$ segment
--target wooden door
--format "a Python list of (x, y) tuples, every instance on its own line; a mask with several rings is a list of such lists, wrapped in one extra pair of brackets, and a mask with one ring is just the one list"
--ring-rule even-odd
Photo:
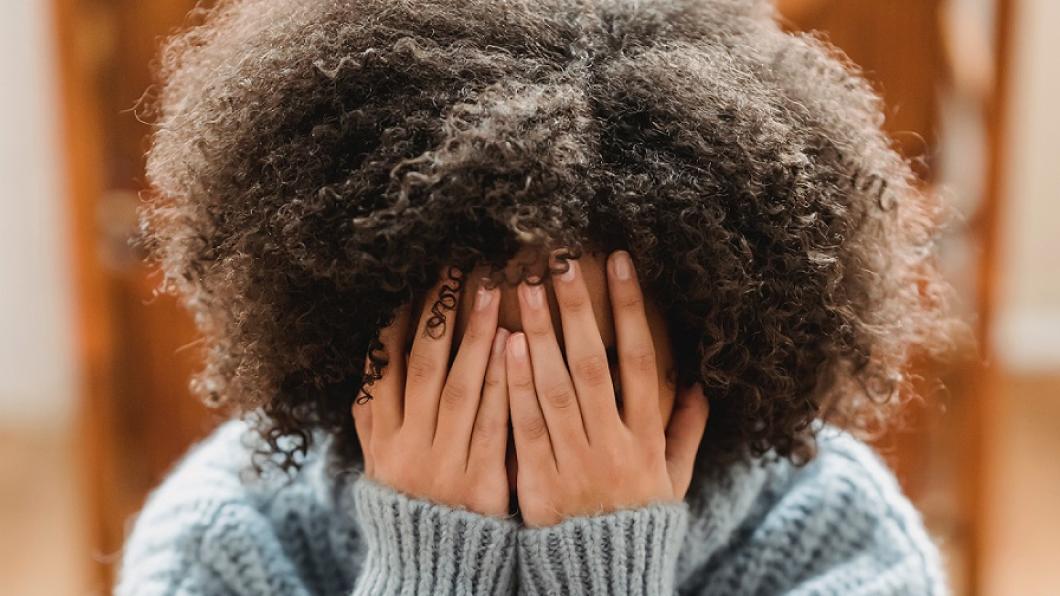
[(145, 496), (192, 440), (207, 433), (216, 419), (187, 394), (188, 375), (195, 365), (194, 333), (189, 318), (168, 298), (154, 298), (152, 289), (158, 280), (127, 242), (135, 227), (138, 192), (144, 187), (143, 156), (148, 127), (137, 119), (135, 107), (151, 83), (150, 66), (161, 36), (181, 22), (195, 0), (54, 0), (55, 28), (61, 73), (62, 115), (75, 279), (82, 395), (78, 415), (82, 451), (79, 455), (93, 541), (94, 576), (101, 591), (109, 592), (125, 531)]

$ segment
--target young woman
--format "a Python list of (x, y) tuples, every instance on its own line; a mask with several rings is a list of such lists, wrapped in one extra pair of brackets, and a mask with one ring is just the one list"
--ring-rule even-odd
[(192, 384), (200, 396), (241, 413), (192, 450), (149, 498), (124, 549), (118, 593), (261, 594), (934, 594), (946, 591), (938, 552), (887, 468), (855, 435), (878, 428), (909, 388), (904, 371), (911, 352), (944, 346), (950, 322), (932, 248), (945, 209), (916, 192), (913, 174), (882, 133), (880, 100), (851, 64), (816, 38), (782, 32), (761, 0), (234, 0), (221, 3), (165, 45), (148, 172), (155, 194), (143, 210), (143, 241), (198, 323), (206, 342), (205, 365)]

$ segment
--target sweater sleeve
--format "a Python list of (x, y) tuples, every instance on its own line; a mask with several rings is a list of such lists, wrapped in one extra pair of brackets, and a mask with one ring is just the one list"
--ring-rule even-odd
[(623, 510), (600, 515), (570, 518), (554, 526), (520, 530), (518, 538), (520, 593), (530, 595), (575, 594), (594, 595), (654, 595), (674, 593), (676, 561), (687, 529), (688, 509), (686, 503), (657, 503), (642, 508)]
[(307, 463), (296, 478), (270, 477), (259, 483), (242, 479), (248, 454), (243, 442), (244, 424), (230, 421), (191, 450), (151, 495), (137, 518), (123, 548), (115, 595), (144, 596), (171, 594), (222, 596), (280, 594), (292, 596), (424, 594), (470, 594), (511, 593), (514, 572), (516, 524), (511, 520), (491, 517), (412, 498), (359, 477), (350, 484), (332, 485), (319, 458)]
[(410, 497), (362, 477), (354, 483), (355, 509), (366, 549), (360, 574), (353, 591), (354, 596), (398, 594), (408, 595), (481, 594), (510, 594), (513, 590), (517, 525), (513, 520), (493, 517)]

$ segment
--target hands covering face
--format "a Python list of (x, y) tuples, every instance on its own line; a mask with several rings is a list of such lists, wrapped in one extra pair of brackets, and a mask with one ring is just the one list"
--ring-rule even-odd
[[(566, 362), (557, 339), (543, 285), (522, 283), (518, 289), (522, 332), (510, 333), (497, 327), (499, 290), (480, 287), (453, 365), (448, 368), (456, 308), (422, 312), (410, 354), (404, 352), (410, 307), (402, 307), (393, 323), (380, 334), (390, 362), (371, 389), (374, 400), (352, 407), (369, 478), (412, 496), (491, 515), (506, 515), (509, 501), (505, 456), (510, 415), (518, 463), (517, 496), (525, 524), (532, 527), (552, 525), (570, 517), (638, 507), (654, 502), (683, 499), (690, 483), (695, 455), (706, 424), (708, 404), (698, 384), (679, 391), (670, 423), (665, 426), (659, 406), (659, 388), (656, 359), (641, 289), (628, 253), (619, 250), (607, 260), (607, 282), (615, 328), (622, 403), (618, 405), (608, 360), (578, 259), (570, 259), (568, 272), (554, 274), (553, 283), (562, 323)], [(428, 318), (445, 315), (444, 333), (435, 339), (425, 332)], [(443, 291), (445, 280), (434, 287), (425, 304), (433, 304)]]

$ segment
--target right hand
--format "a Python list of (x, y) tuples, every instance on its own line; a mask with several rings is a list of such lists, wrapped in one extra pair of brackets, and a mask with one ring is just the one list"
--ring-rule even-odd
[(567, 272), (555, 276), (553, 286), (559, 307), (566, 351), (560, 350), (543, 286), (521, 283), (518, 290), (523, 331), (511, 335), (506, 365), (518, 467), (518, 500), (523, 519), (529, 527), (551, 526), (571, 517), (583, 517), (625, 509), (637, 509), (656, 502), (682, 502), (692, 479), (695, 457), (705, 429), (710, 407), (698, 383), (677, 393), (674, 412), (667, 426), (660, 411), (660, 377), (642, 290), (628, 251), (616, 251), (608, 257), (607, 282), (615, 329), (622, 407), (616, 403), (617, 392), (579, 259), (569, 259)]
[(483, 515), (503, 516), (508, 514), (509, 488), (505, 463), (509, 412), (504, 350), (509, 331), (497, 327), (500, 297), (500, 290), (480, 288), (452, 368), (448, 367), (459, 294), (452, 309), (441, 308), (445, 315), (444, 333), (436, 339), (425, 332), (435, 302), (448, 279), (445, 274), (427, 296), (410, 354), (404, 354), (410, 307), (407, 303), (399, 309), (393, 323), (379, 334), (389, 360), (380, 379), (368, 388), (374, 398), (352, 408), (356, 429), (365, 459), (365, 475), (370, 479), (413, 497), (464, 508)]

